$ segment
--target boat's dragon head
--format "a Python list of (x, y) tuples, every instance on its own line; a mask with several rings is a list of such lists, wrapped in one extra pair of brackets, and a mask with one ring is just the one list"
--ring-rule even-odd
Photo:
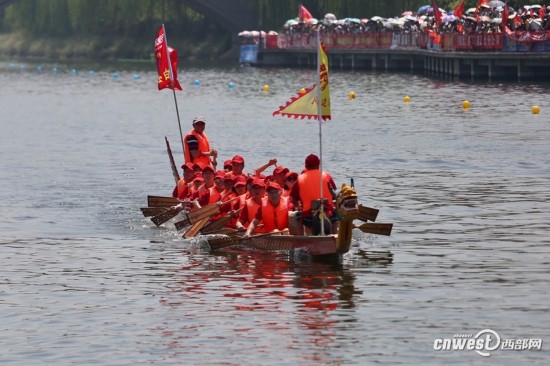
[(359, 214), (358, 201), (356, 192), (354, 188), (349, 186), (343, 183), (341, 189), (336, 198), (336, 206), (342, 220), (353, 220), (357, 218)]

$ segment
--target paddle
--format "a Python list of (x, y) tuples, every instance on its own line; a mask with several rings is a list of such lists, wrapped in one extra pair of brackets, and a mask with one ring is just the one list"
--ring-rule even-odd
[(149, 217), (158, 215), (166, 211), (166, 207), (143, 207), (145, 208), (140, 208), (141, 211), (145, 217)]
[(212, 222), (211, 222), (204, 226), (204, 227), (201, 231), (202, 234), (209, 234), (217, 232), (226, 226), (229, 221), (231, 220), (231, 216), (230, 215), (226, 215), (222, 217)]
[[(178, 231), (185, 227), (198, 221), (205, 217), (209, 217), (220, 213), (220, 204), (216, 202), (205, 206), (191, 212), (187, 214), (188, 219), (180, 221), (175, 223), (176, 228)], [(221, 205), (231, 202), (239, 197), (235, 197), (225, 202), (222, 202)]]
[(354, 228), (356, 228), (362, 231), (362, 232), (380, 235), (390, 236), (392, 230), (393, 224), (391, 223), (365, 223), (358, 226), (354, 226)]
[(178, 199), (173, 197), (157, 196), (148, 195), (148, 206), (151, 207), (163, 207), (168, 208), (168, 207), (176, 205), (180, 203)]
[(358, 219), (359, 219), (366, 222), (367, 221), (376, 221), (377, 216), (379, 212), (379, 210), (374, 208), (367, 207), (362, 205), (359, 205), (359, 215)]
[(176, 216), (177, 214), (181, 212), (183, 208), (179, 206), (172, 206), (161, 213), (155, 216), (151, 217), (151, 219), (150, 219), (157, 227)]
[(183, 236), (185, 239), (189, 239), (196, 236), (204, 226), (208, 223), (209, 219), (209, 216), (207, 216), (193, 224), (184, 234)]
[[(230, 220), (231, 220), (232, 216), (229, 212), (227, 214), (220, 218), (206, 225), (201, 231), (202, 234), (210, 234), (216, 232), (225, 227)], [(240, 208), (234, 212), (234, 214), (238, 214), (244, 207)]]
[(209, 218), (213, 215), (219, 213), (219, 206), (215, 203), (201, 207), (195, 210), (187, 213), (187, 218), (181, 221), (175, 223), (176, 230), (180, 230), (189, 225), (191, 225), (205, 218)]
[(176, 186), (180, 178), (179, 173), (175, 164), (174, 158), (172, 153), (168, 139), (165, 136), (165, 140), (167, 149), (168, 157), (169, 155), (170, 164), (173, 176), (175, 180)]

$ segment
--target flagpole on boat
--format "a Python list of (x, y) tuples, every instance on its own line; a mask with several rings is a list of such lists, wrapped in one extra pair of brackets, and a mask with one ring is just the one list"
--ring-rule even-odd
[(174, 75), (172, 67), (172, 64), (169, 53), (168, 48), (167, 36), (165, 28), (164, 23), (162, 25), (164, 37), (165, 47), (166, 53), (166, 57), (168, 61), (170, 76), (171, 88), (173, 92), (173, 94), (175, 105), (176, 112), (178, 123), (181, 143), (182, 145), (182, 153), (185, 155), (183, 136), (180, 119), (179, 111), (177, 101), (174, 84)]
[(325, 235), (324, 232), (324, 217), (323, 194), (323, 169), (322, 146), (322, 110), (321, 87), (321, 45), (320, 32), (318, 28), (317, 33), (317, 88), (317, 109), (319, 129), (319, 151), (320, 167), (319, 165), (320, 173), (320, 215), (319, 213), (320, 223), (321, 235)]

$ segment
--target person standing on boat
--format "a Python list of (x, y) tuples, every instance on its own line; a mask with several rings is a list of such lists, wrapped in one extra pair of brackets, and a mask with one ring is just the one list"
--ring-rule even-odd
[(254, 220), (250, 223), (243, 237), (250, 237), (260, 222), (263, 223), (263, 232), (288, 232), (289, 224), (289, 211), (292, 211), (293, 207), (292, 203), (286, 197), (282, 197), (282, 189), (277, 183), (271, 182), (266, 189), (267, 197), (262, 198), (262, 203), (257, 211)]
[(311, 153), (305, 160), (305, 166), (306, 170), (298, 176), (297, 182), (293, 185), (289, 195), (295, 206), (302, 205), (302, 223), (305, 228), (306, 235), (318, 235), (320, 232), (319, 219), (321, 192), (321, 178), (323, 186), (323, 197), (324, 204), (323, 209), (324, 213), (330, 221), (331, 225), (325, 225), (325, 234), (328, 228), (332, 233), (336, 232), (337, 215), (333, 203), (333, 196), (336, 186), (332, 178), (328, 172), (323, 171), (322, 178), (319, 167), (320, 163), (319, 157)]
[(204, 117), (196, 116), (193, 121), (193, 128), (184, 138), (184, 147), (185, 145), (184, 157), (186, 163), (190, 162), (196, 164), (201, 163), (207, 165), (212, 165), (211, 157), (215, 159), (217, 158), (217, 152), (215, 149), (211, 149), (209, 140), (207, 136), (204, 132), (206, 122)]

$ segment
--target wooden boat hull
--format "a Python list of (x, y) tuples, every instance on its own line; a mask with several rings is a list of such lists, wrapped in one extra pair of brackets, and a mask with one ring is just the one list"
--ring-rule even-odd
[(343, 254), (336, 251), (336, 235), (320, 236), (306, 236), (284, 235), (273, 235), (265, 236), (252, 237), (247, 239), (237, 239), (233, 241), (224, 241), (208, 240), (210, 246), (212, 250), (218, 250), (230, 246), (243, 246), (265, 251), (290, 251), (299, 250), (312, 256), (338, 255)]

